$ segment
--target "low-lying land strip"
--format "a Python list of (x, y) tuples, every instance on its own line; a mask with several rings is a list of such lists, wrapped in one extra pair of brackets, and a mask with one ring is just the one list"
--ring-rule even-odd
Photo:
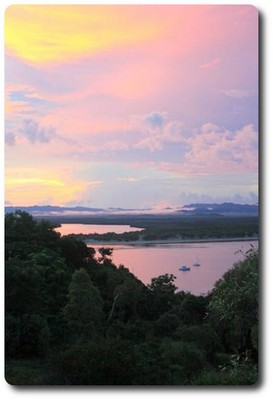
[(135, 244), (162, 243), (178, 243), (214, 241), (257, 240), (259, 235), (259, 220), (257, 216), (232, 216), (210, 215), (191, 216), (169, 215), (120, 215), (118, 216), (106, 216), (78, 217), (74, 216), (52, 217), (50, 219), (55, 226), (66, 223), (113, 225), (129, 225), (144, 230), (121, 233), (110, 232), (102, 234), (96, 233), (74, 235), (88, 243), (127, 243)]

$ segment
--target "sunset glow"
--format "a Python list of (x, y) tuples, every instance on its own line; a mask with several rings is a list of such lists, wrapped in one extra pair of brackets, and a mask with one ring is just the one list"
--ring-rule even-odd
[(9, 7), (6, 16), (6, 24), (5, 35), (7, 48), (23, 59), (35, 63), (60, 62), (75, 58), (91, 56), (99, 52), (123, 46), (129, 46), (156, 37), (160, 30), (160, 25), (155, 25), (146, 13), (141, 13), (141, 18), (134, 11), (134, 7), (98, 6), (43, 5), (29, 6), (16, 6)]
[(7, 8), (5, 15), (5, 115), (6, 168), (5, 173), (6, 203), (14, 205), (46, 204), (99, 207), (114, 207), (135, 208), (177, 206), (193, 202), (231, 201), (242, 203), (258, 203), (258, 13), (254, 7), (245, 5), (57, 5), (14, 5)]

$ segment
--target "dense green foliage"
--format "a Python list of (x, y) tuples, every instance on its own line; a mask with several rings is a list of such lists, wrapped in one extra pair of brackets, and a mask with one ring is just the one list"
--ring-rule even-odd
[(223, 276), (208, 296), (197, 296), (184, 292), (177, 292), (174, 275), (166, 274), (152, 279), (150, 285), (146, 286), (141, 282), (124, 266), (116, 266), (111, 262), (112, 248), (99, 248), (99, 254), (74, 237), (61, 237), (48, 222), (35, 220), (24, 211), (6, 215), (5, 253), (6, 315), (6, 380), (12, 384), (111, 385), (247, 385), (256, 383), (258, 358), (258, 254), (253, 249), (249, 251), (244, 260)]

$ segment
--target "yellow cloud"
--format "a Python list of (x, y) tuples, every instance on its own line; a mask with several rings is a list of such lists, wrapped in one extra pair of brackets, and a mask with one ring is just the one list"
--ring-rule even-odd
[(145, 16), (145, 12), (134, 13), (134, 6), (91, 6), (81, 5), (77, 6), (63, 5), (15, 5), (7, 8), (5, 16), (5, 43), (8, 51), (30, 62), (39, 63), (60, 61), (81, 56), (89, 56), (99, 51), (104, 51), (116, 46), (125, 46), (141, 42), (155, 36), (161, 28), (159, 24), (152, 23), (149, 13)]
[(70, 180), (56, 177), (52, 171), (48, 171), (46, 172), (38, 169), (31, 172), (31, 168), (26, 168), (22, 170), (7, 170), (5, 182), (5, 198), (14, 205), (27, 205), (40, 204), (46, 201), (61, 205), (66, 202), (75, 200), (86, 188), (89, 183), (77, 182), (71, 182)]
[(32, 185), (51, 186), (60, 186), (58, 187), (64, 186), (64, 182), (63, 182), (59, 180), (50, 179), (32, 178), (16, 178), (14, 179), (12, 178), (8, 180), (8, 184), (12, 186), (14, 185), (18, 186), (27, 185)]

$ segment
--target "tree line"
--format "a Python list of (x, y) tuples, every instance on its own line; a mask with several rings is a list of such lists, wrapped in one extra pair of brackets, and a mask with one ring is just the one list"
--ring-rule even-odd
[[(115, 223), (119, 224), (123, 223), (140, 228), (144, 230), (119, 233), (111, 232), (103, 233), (75, 234), (75, 237), (86, 242), (98, 241), (111, 242), (109, 241), (119, 242), (123, 241), (128, 242), (136, 241), (173, 240), (197, 240), (243, 238), (249, 238), (258, 239), (258, 229), (259, 221), (257, 216), (231, 216), (209, 215), (187, 216), (171, 215), (165, 215), (145, 216), (137, 215), (129, 217), (122, 216), (111, 218), (111, 223)], [(78, 219), (68, 218), (70, 219), (56, 217), (56, 222), (60, 224), (65, 222), (74, 223)], [(99, 221), (106, 222), (106, 217), (100, 219), (87, 217), (85, 223), (96, 223)]]
[(167, 274), (153, 278), (148, 286), (139, 281), (124, 265), (115, 266), (111, 260), (112, 249), (101, 247), (98, 253), (74, 236), (60, 236), (49, 222), (36, 220), (25, 212), (18, 211), (5, 215), (5, 331), (6, 379), (10, 384), (55, 385), (248, 385), (258, 382), (258, 251), (250, 249), (243, 260), (226, 273), (207, 296), (196, 296), (188, 292), (178, 292), (175, 283), (175, 275)]

